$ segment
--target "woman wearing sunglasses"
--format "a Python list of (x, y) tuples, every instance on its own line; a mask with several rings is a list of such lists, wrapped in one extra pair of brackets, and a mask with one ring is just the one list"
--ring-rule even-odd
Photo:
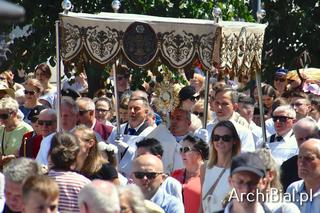
[(208, 144), (201, 139), (196, 137), (192, 135), (187, 135), (180, 144), (181, 144), (180, 153), (185, 168), (176, 170), (172, 173), (172, 177), (176, 178), (182, 185), (182, 192), (184, 205), (186, 213), (190, 213), (197, 212), (199, 208), (200, 204), (201, 188), (200, 173), (200, 169), (204, 161), (208, 159), (209, 149)]
[(221, 121), (214, 127), (211, 135), (210, 144), (209, 158), (207, 162), (201, 167), (201, 175), (200, 173), (202, 189), (201, 201), (202, 205), (200, 211), (201, 212), (209, 213), (219, 211), (223, 209), (222, 202), (227, 194), (231, 189), (228, 183), (228, 178), (230, 173), (231, 159), (240, 153), (241, 146), (241, 142), (236, 130), (232, 122), (228, 120), (224, 121)]
[(19, 109), (21, 110), (25, 117), (25, 121), (29, 123), (31, 122), (27, 119), (27, 118), (31, 110), (38, 105), (43, 105), (39, 102), (39, 98), (43, 89), (42, 85), (41, 84), (38, 80), (34, 79), (29, 79), (25, 82), (24, 86), (25, 90), (24, 89), (25, 96), (25, 100), (24, 105), (20, 106)]

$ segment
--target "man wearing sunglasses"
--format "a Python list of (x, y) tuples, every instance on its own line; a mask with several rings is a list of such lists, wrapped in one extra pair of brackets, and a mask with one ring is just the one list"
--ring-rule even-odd
[(0, 128), (0, 138), (1, 136), (0, 149), (1, 157), (0, 166), (2, 166), (12, 159), (18, 155), (21, 144), (22, 138), (25, 133), (32, 131), (32, 127), (28, 124), (18, 118), (18, 112), (19, 106), (16, 100), (10, 97), (5, 97), (0, 100), (0, 121), (2, 125)]
[(276, 108), (273, 112), (272, 118), (274, 122), (274, 125), (276, 133), (267, 138), (267, 145), (270, 149), (272, 155), (278, 164), (280, 165), (286, 160), (290, 158), (296, 154), (298, 150), (297, 143), (292, 129), (296, 118), (296, 113), (294, 109), (289, 105), (283, 105)]
[(167, 213), (184, 213), (184, 207), (181, 201), (180, 201), (175, 197), (169, 194), (161, 187), (160, 187), (164, 180), (163, 165), (161, 160), (157, 157), (153, 155), (148, 154), (144, 154), (133, 160), (132, 165), (132, 176), (134, 183), (138, 185), (143, 193), (145, 197), (145, 199), (150, 200), (158, 205)]
[(97, 133), (100, 135), (103, 140), (107, 140), (112, 131), (113, 127), (113, 126), (106, 125), (102, 123), (96, 119), (95, 105), (92, 99), (87, 97), (81, 97), (76, 100), (76, 102), (79, 108), (79, 124), (83, 124), (92, 129)]

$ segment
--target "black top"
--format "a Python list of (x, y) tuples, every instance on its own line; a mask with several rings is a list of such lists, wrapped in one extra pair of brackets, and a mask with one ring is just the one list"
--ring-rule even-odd
[(5, 204), (3, 211), (3, 213), (21, 213), (19, 212), (15, 212), (9, 209), (9, 207)]
[(86, 176), (91, 180), (98, 179), (111, 181), (117, 178), (118, 178), (118, 173), (116, 169), (111, 164), (107, 163), (106, 163), (104, 164), (103, 164), (100, 170), (95, 174), (91, 176)]
[(298, 175), (298, 168), (297, 164), (298, 156), (296, 155), (294, 156), (283, 162), (283, 163), (280, 168), (281, 174), (280, 180), (282, 185), (283, 185), (283, 190), (286, 191), (287, 187), (292, 183), (296, 181), (301, 180)]

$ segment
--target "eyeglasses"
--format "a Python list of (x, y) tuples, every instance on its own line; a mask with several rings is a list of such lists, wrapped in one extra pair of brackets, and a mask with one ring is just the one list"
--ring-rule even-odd
[(285, 82), (286, 80), (286, 78), (276, 77), (275, 76), (274, 81), (276, 81)]
[(233, 138), (233, 136), (229, 135), (221, 135), (223, 136), (217, 135), (212, 135), (212, 141), (216, 142), (220, 141), (220, 139), (225, 142), (231, 142)]
[(54, 121), (50, 120), (38, 120), (38, 125), (43, 126), (41, 125), (49, 126), (53, 125)]
[(82, 116), (88, 112), (92, 110), (80, 110), (79, 113), (80, 116)]
[(6, 120), (10, 117), (11, 113), (6, 113), (8, 114), (0, 114), (0, 120)]
[(36, 117), (31, 117), (30, 119), (31, 123), (34, 123), (38, 121), (38, 118)]
[(185, 146), (187, 147), (181, 147), (180, 150), (181, 155), (182, 153), (186, 153), (191, 151), (195, 151), (197, 150), (190, 148), (192, 147)]
[(107, 109), (97, 109), (99, 108), (95, 109), (97, 112), (101, 112), (104, 113), (110, 111), (110, 109), (106, 110)]
[(25, 90), (24, 91), (25, 95), (29, 95), (27, 94), (31, 95), (35, 95), (36, 92), (35, 91)]
[(193, 114), (199, 117), (203, 117), (204, 115), (204, 113), (202, 112), (193, 112)]
[(163, 173), (160, 172), (135, 172), (133, 173), (135, 177), (135, 178), (140, 179), (144, 179), (142, 178), (147, 177), (147, 179), (154, 179), (159, 175)]
[(278, 121), (283, 123), (288, 121), (286, 120), (292, 119), (293, 119), (293, 118), (285, 116), (273, 116), (272, 118), (273, 122), (277, 122)]

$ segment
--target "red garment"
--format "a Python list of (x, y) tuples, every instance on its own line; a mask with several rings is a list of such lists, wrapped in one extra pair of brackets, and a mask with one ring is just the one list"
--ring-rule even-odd
[(35, 159), (39, 151), (42, 140), (43, 137), (40, 135), (35, 135), (33, 130), (32, 132), (28, 132), (23, 135), (22, 140), (21, 146), (19, 152), (19, 157), (26, 157), (30, 158)]
[(200, 206), (201, 188), (201, 183), (200, 176), (193, 177), (189, 178), (189, 180), (185, 182), (185, 169), (180, 169), (173, 171), (172, 176), (173, 177), (179, 181), (182, 185), (182, 192), (184, 205), (185, 209), (185, 213), (197, 213)]

